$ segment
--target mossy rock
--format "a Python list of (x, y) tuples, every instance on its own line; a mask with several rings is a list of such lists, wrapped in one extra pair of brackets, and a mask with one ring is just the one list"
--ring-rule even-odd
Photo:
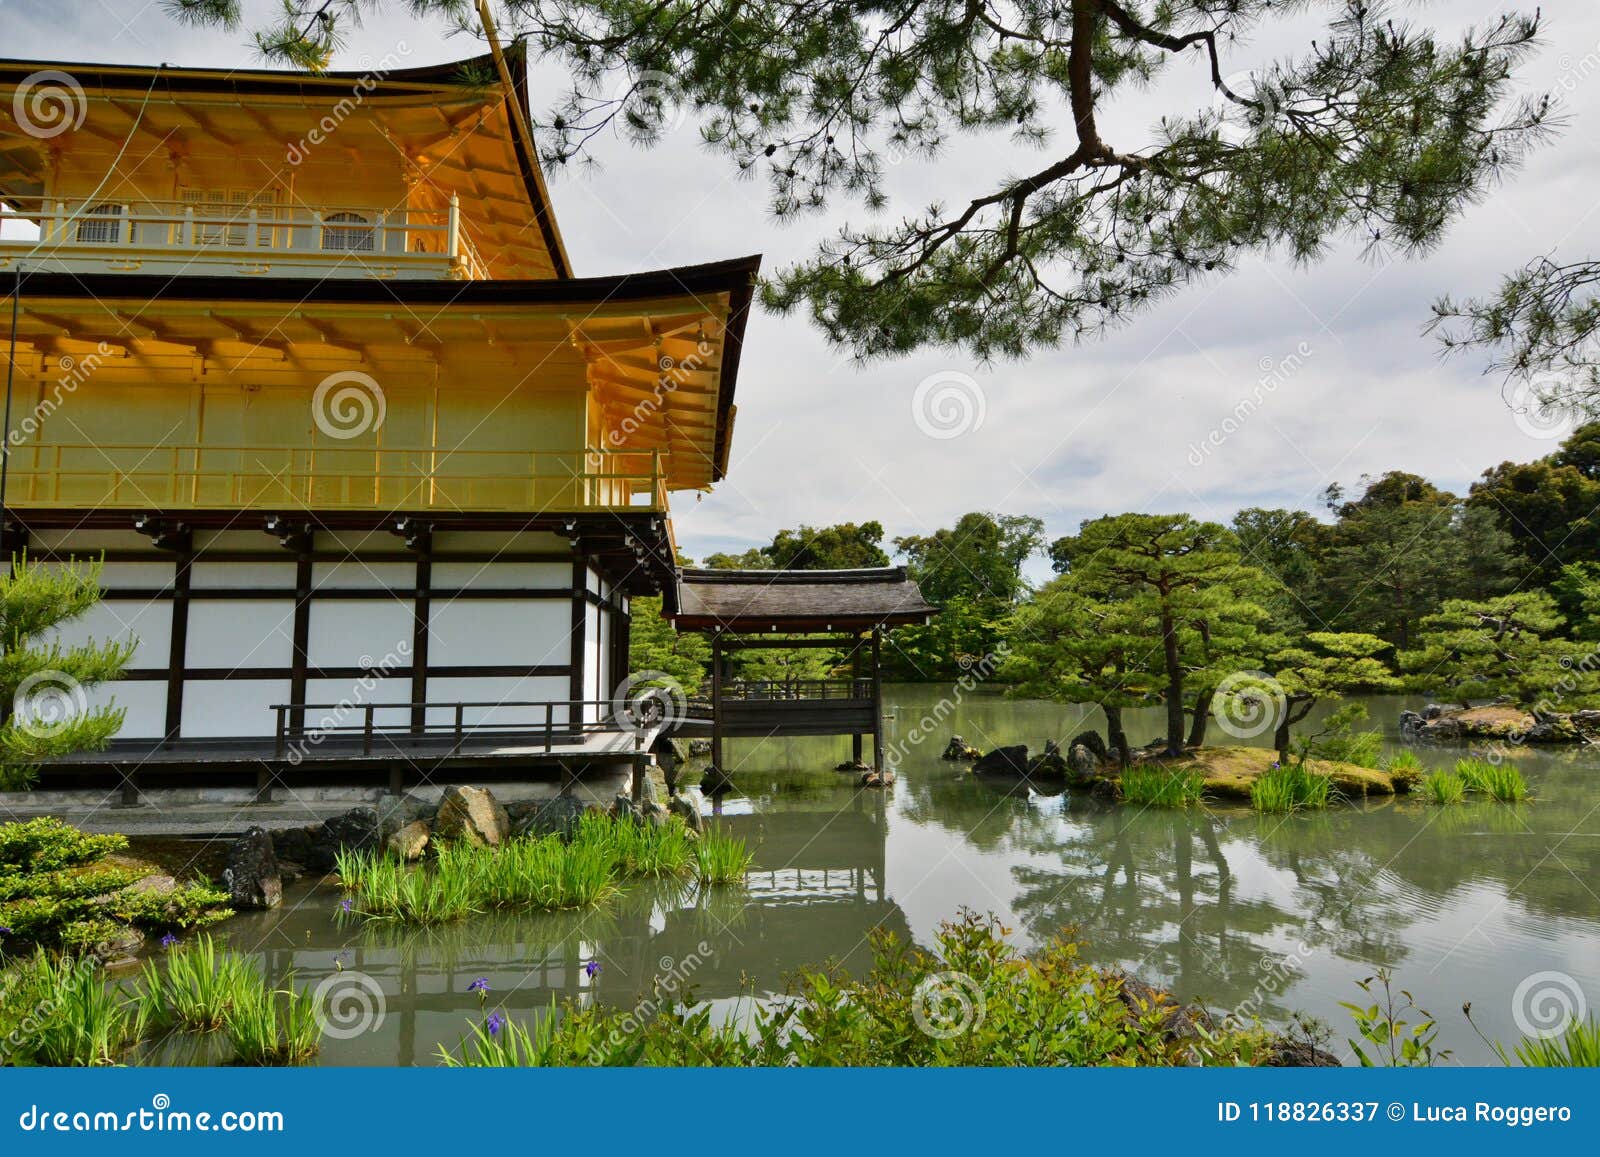
[[(1278, 756), (1269, 748), (1240, 747), (1206, 747), (1188, 751), (1180, 758), (1159, 761), (1175, 770), (1196, 770), (1204, 775), (1206, 796), (1249, 801), (1251, 786), (1258, 777), (1269, 771)], [(1344, 796), (1393, 795), (1397, 789), (1394, 779), (1389, 773), (1336, 760), (1310, 759), (1306, 765), (1311, 772), (1330, 776), (1335, 789)], [(1111, 770), (1105, 778), (1108, 782), (1116, 783), (1117, 773)]]

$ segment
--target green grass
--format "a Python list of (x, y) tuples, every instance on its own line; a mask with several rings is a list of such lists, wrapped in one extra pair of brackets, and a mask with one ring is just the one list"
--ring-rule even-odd
[(1204, 787), (1204, 775), (1198, 771), (1137, 765), (1126, 770), (1120, 777), (1119, 792), (1123, 802), (1160, 807), (1187, 807), (1200, 803)]
[(226, 1014), (224, 1027), (238, 1063), (256, 1066), (279, 1066), (303, 1063), (319, 1051), (322, 1028), (313, 994), (310, 990), (295, 992), (292, 981), (285, 990), (272, 990), (261, 984), (243, 989)]
[(1433, 803), (1443, 805), (1459, 803), (1464, 800), (1467, 787), (1466, 781), (1461, 775), (1446, 771), (1438, 771), (1426, 775), (1421, 782), (1424, 794)]
[(1586, 1020), (1573, 1019), (1560, 1036), (1545, 1038), (1528, 1037), (1516, 1046), (1510, 1056), (1497, 1042), (1496, 1049), (1504, 1063), (1510, 1064), (1512, 1055), (1526, 1067), (1578, 1067), (1593, 1068), (1600, 1067), (1600, 1022), (1591, 1017)]
[(693, 845), (696, 878), (704, 885), (729, 885), (743, 883), (753, 857), (749, 854), (743, 841), (711, 830), (706, 832), (698, 842)]
[(1332, 794), (1331, 778), (1327, 776), (1310, 772), (1300, 764), (1291, 763), (1276, 767), (1260, 776), (1251, 784), (1250, 797), (1252, 806), (1256, 811), (1266, 813), (1291, 813), (1306, 809), (1327, 808)]
[(1527, 799), (1529, 794), (1526, 780), (1518, 769), (1507, 763), (1494, 763), (1486, 760), (1471, 758), (1462, 758), (1455, 763), (1455, 772), (1464, 782), (1467, 789), (1503, 802), (1520, 802)]
[(254, 963), (240, 954), (225, 950), (219, 951), (210, 935), (202, 934), (192, 942), (169, 951), (164, 962), (147, 961), (142, 970), (139, 997), (149, 1022), (199, 1032), (210, 1032), (223, 1028), (228, 1012), (264, 983)]
[(142, 1036), (144, 1023), (140, 1004), (130, 1000), (119, 985), (108, 985), (97, 962), (91, 959), (51, 958), (40, 950), (29, 964), (27, 983), (36, 999), (35, 1010), (26, 1036), (19, 1042), (36, 1063), (49, 1066), (95, 1066), (116, 1064), (122, 1052)]
[(341, 853), (337, 867), (348, 896), (349, 911), (363, 917), (417, 925), (441, 924), (488, 911), (524, 910), (550, 911), (592, 908), (615, 896), (623, 879), (668, 879), (692, 876), (704, 882), (729, 883), (742, 881), (750, 859), (742, 841), (711, 834), (697, 841), (678, 819), (658, 825), (621, 821), (602, 816), (585, 816), (570, 841), (557, 835), (509, 840), (495, 848), (458, 843), (442, 847), (432, 862), (410, 866), (383, 852)]
[(1424, 765), (1418, 756), (1410, 750), (1401, 750), (1388, 757), (1383, 768), (1389, 775), (1397, 791), (1409, 791), (1415, 789), (1424, 779)]

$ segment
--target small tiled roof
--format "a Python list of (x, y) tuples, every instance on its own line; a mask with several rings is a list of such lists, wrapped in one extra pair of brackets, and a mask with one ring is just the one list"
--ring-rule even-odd
[(903, 566), (824, 571), (790, 570), (737, 570), (681, 568), (676, 579), (676, 609), (667, 615), (681, 628), (747, 631), (778, 630), (800, 632), (859, 629), (926, 622), (936, 611), (923, 597), (915, 581), (909, 578)]

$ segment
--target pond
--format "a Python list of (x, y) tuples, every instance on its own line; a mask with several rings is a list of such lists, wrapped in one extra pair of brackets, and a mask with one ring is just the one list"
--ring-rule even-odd
[[(604, 909), (586, 913), (484, 918), (434, 931), (338, 921), (336, 890), (298, 884), (277, 911), (239, 917), (221, 928), (236, 947), (257, 953), (274, 981), (326, 986), (335, 1015), (321, 1064), (428, 1065), (483, 1012), (473, 981), (487, 978), (489, 1006), (529, 1020), (565, 998), (647, 1008), (653, 992), (673, 987), (730, 1007), (748, 987), (775, 992), (796, 969), (831, 959), (864, 969), (870, 930), (885, 928), (927, 946), (937, 925), (964, 907), (997, 914), (1025, 947), (1075, 928), (1093, 962), (1117, 966), (1217, 1008), (1249, 1008), (1271, 1023), (1302, 1011), (1330, 1022), (1341, 1054), (1349, 1021), (1337, 1002), (1359, 997), (1355, 982), (1386, 966), (1441, 1021), (1441, 1042), (1463, 1064), (1494, 1060), (1460, 1012), (1465, 1000), (1486, 1033), (1509, 1041), (1548, 998), (1600, 1002), (1600, 751), (1531, 748), (1514, 754), (1536, 798), (1527, 804), (1470, 803), (1442, 809), (1405, 797), (1336, 805), (1325, 812), (1267, 817), (1230, 803), (1182, 812), (1128, 808), (1078, 792), (1045, 796), (938, 759), (952, 731), (983, 748), (1069, 736), (1099, 720), (1096, 711), (970, 692), (949, 719), (919, 745), (907, 741), (944, 689), (911, 684), (886, 688), (888, 742), (903, 754), (892, 790), (858, 790), (853, 776), (827, 770), (848, 756), (848, 739), (794, 739), (730, 744), (735, 793), (720, 803), (721, 823), (746, 838), (756, 858), (747, 889), (701, 893), (689, 886), (634, 887)], [(1397, 748), (1398, 698), (1368, 699), (1371, 720)], [(1156, 736), (1162, 723), (1153, 711), (1131, 714), (1129, 733), (1137, 741)], [(1419, 748), (1428, 767), (1450, 764), (1465, 749)]]

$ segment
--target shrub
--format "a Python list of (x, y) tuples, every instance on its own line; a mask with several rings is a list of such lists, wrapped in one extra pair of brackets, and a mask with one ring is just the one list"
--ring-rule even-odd
[(127, 840), (121, 835), (88, 835), (53, 817), (0, 826), (0, 925), (9, 928), (5, 948), (42, 946), (75, 954), (93, 953), (125, 936), (130, 926), (145, 932), (183, 931), (205, 926), (230, 916), (227, 894), (202, 883), (188, 883), (168, 893), (128, 888), (139, 880), (141, 872), (99, 863), (107, 855), (127, 849)]
[(1160, 807), (1185, 807), (1200, 803), (1204, 788), (1204, 774), (1188, 769), (1171, 769), (1147, 765), (1135, 765), (1122, 772), (1119, 783), (1119, 796), (1125, 802)]

